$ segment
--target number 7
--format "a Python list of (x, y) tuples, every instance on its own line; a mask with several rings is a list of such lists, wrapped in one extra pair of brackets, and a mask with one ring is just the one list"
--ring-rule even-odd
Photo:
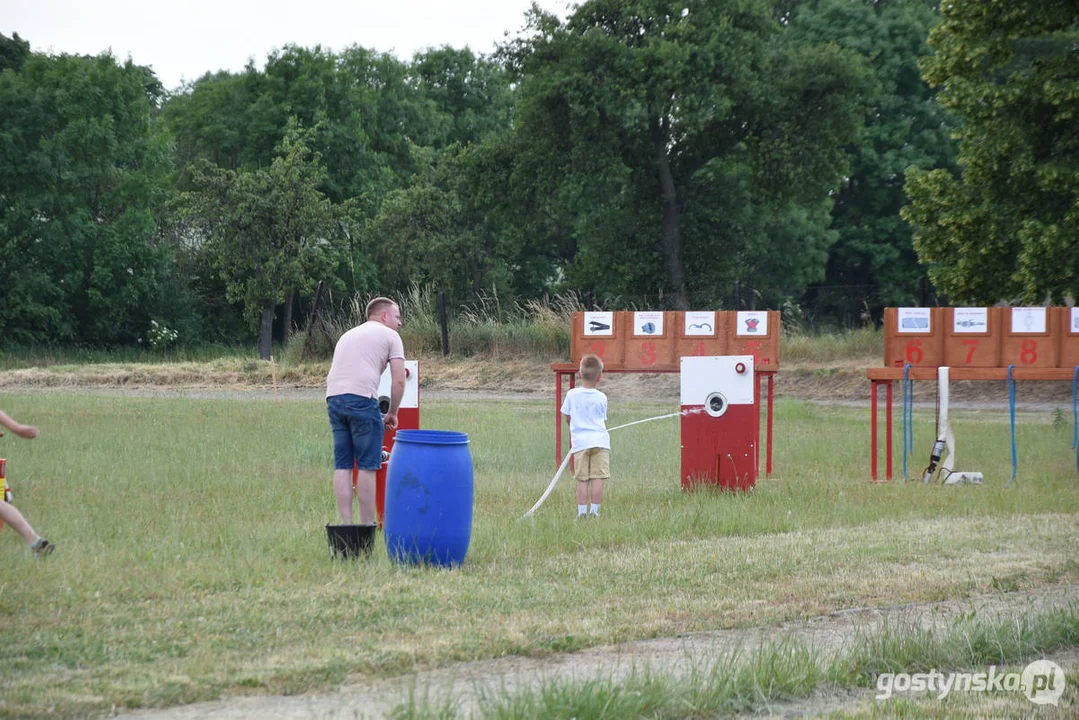
[(980, 340), (974, 339), (964, 339), (962, 344), (969, 346), (965, 362), (968, 364), (971, 363), (976, 350)]

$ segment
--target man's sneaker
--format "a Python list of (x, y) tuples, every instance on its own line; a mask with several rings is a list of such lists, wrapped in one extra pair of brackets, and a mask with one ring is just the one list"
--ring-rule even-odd
[(31, 546), (31, 550), (35, 556), (41, 557), (51, 554), (55, 549), (55, 544), (51, 543), (45, 538), (40, 538)]

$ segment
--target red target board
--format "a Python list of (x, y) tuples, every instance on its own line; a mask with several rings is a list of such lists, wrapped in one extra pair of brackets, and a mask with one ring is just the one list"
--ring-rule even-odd
[(1004, 333), (1001, 352), (1001, 365), (1030, 368), (1048, 368), (1057, 367), (1058, 360), (1057, 333), (1059, 324), (1058, 311), (1063, 308), (1047, 307), (1009, 307), (1002, 309)]
[(781, 327), (781, 315), (779, 311), (728, 311), (726, 355), (753, 355), (755, 369), (759, 371), (775, 371), (779, 369), (779, 354)]
[(627, 370), (634, 370), (644, 372), (657, 368), (666, 368), (675, 363), (675, 352), (674, 331), (669, 322), (679, 313), (656, 311), (627, 311), (616, 314), (621, 316), (621, 327), (625, 329), (625, 348), (622, 367)]
[(585, 354), (594, 354), (600, 357), (608, 370), (643, 372), (679, 372), (679, 358), (717, 356), (734, 354), (753, 355), (757, 371), (772, 372), (779, 370), (781, 323), (781, 313), (777, 311), (622, 311), (618, 312), (579, 312), (573, 314), (571, 333), (571, 361), (576, 365)]
[(944, 344), (943, 365), (951, 367), (997, 367), (1000, 363), (1001, 339), (1001, 308), (991, 307), (945, 307), (943, 311), (943, 322)]
[(1059, 363), (1061, 367), (1072, 368), (1079, 366), (1079, 307), (1063, 307), (1058, 309), (1058, 322), (1060, 342), (1060, 354)]
[(623, 324), (623, 313), (615, 312), (579, 312), (572, 315), (571, 354), (573, 364), (578, 364), (584, 355), (593, 354), (598, 356), (603, 362), (606, 369), (614, 370), (622, 368), (625, 349), (625, 338), (626, 330)]
[(675, 358), (692, 357), (722, 356), (727, 354), (727, 329), (729, 313), (722, 311), (688, 311), (674, 313), (676, 327)]
[(916, 367), (937, 367), (942, 365), (943, 357), (943, 315), (942, 308), (885, 308), (884, 313), (885, 366), (904, 368), (907, 364)]

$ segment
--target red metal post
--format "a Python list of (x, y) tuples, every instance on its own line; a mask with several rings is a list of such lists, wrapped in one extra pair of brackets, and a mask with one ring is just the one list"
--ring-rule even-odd
[(886, 391), (886, 480), (892, 480), (892, 469), (893, 465), (892, 460), (892, 437), (893, 393), (893, 382), (887, 380)]
[(562, 441), (562, 427), (561, 416), (562, 394), (562, 373), (555, 370), (556, 388), (555, 419), (556, 427), (556, 468), (561, 465), (562, 457), (561, 453)]
[(767, 412), (767, 453), (766, 476), (770, 476), (772, 469), (773, 447), (773, 419), (774, 381), (775, 373), (768, 373), (768, 379)]
[(754, 443), (755, 447), (754, 458), (754, 475), (759, 477), (760, 451), (760, 418), (761, 376), (760, 372), (754, 371), (754, 417), (755, 421), (754, 426)]
[(877, 410), (878, 384), (875, 380), (871, 382), (871, 481), (877, 482)]

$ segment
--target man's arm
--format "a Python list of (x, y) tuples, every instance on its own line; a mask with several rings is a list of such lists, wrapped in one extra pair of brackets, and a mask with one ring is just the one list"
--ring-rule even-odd
[(393, 431), (397, 426), (397, 415), (403, 396), (406, 382), (405, 369), (405, 362), (403, 358), (393, 358), (389, 362), (391, 376), (390, 407), (389, 411), (384, 417), (385, 426)]

